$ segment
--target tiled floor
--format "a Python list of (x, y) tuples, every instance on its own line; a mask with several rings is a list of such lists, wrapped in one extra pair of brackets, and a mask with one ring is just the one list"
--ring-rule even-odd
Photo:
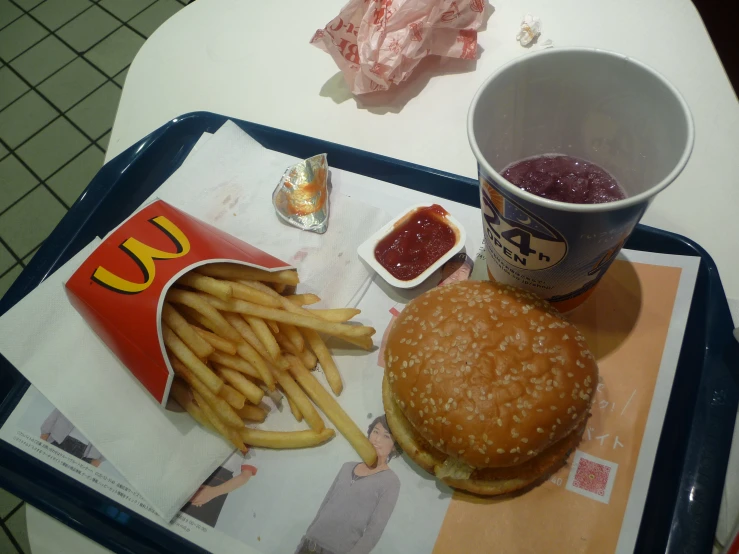
[(0, 0), (0, 297), (5, 293), (41, 244), (74, 202), (101, 166), (128, 67), (146, 38), (164, 21), (188, 4), (190, 0)]
[[(191, 0), (0, 0), (0, 297), (6, 292), (36, 251), (86, 186), (101, 166), (129, 64), (148, 36), (163, 22)], [(30, 552), (26, 532), (25, 505), (8, 493), (0, 489), (0, 553)]]
[(21, 552), (25, 554), (30, 554), (31, 550), (29, 546), (26, 526), (25, 509), (24, 503), (19, 499), (1, 489), (0, 490), (0, 526), (3, 530), (0, 533), (0, 553), (5, 554), (12, 554), (17, 552)]

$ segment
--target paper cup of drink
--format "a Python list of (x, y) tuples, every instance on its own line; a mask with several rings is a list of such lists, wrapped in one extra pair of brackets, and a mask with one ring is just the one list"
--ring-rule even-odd
[(687, 104), (673, 85), (652, 69), (624, 55), (588, 48), (559, 48), (528, 54), (505, 65), (485, 81), (472, 101), (468, 117), (468, 138), (477, 161), (488, 271), (491, 279), (530, 290), (554, 303), (562, 312), (572, 310), (587, 298), (619, 252), (655, 195), (674, 181), (689, 160), (694, 138), (693, 123)]

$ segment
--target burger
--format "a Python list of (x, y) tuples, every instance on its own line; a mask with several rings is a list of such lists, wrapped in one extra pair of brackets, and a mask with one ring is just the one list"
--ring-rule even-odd
[(383, 401), (389, 426), (398, 443), (414, 462), (450, 486), (481, 495), (498, 495), (518, 490), (543, 479), (561, 467), (580, 440), (589, 414), (598, 380), (598, 368), (582, 334), (548, 303), (527, 292), (493, 282), (467, 281), (434, 288), (412, 300), (394, 322), (386, 342)]

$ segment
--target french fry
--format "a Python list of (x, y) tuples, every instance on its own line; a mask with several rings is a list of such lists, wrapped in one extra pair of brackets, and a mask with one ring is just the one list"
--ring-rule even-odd
[(223, 279), (233, 280), (237, 281), (242, 280), (252, 280), (286, 284), (296, 286), (299, 282), (297, 271), (293, 270), (284, 270), (271, 272), (238, 264), (228, 263), (212, 263), (198, 268), (198, 272), (202, 274)]
[(247, 316), (249, 315), (243, 317), (248, 323), (254, 333), (259, 339), (269, 354), (269, 359), (276, 362), (280, 357), (280, 349), (270, 329), (265, 321), (259, 317)]
[(280, 301), (265, 292), (239, 282), (231, 281), (224, 281), (232, 287), (233, 297), (239, 299), (246, 300), (258, 304), (271, 307), (280, 307), (281, 305)]
[(362, 349), (367, 351), (371, 350), (373, 346), (373, 342), (371, 337), (360, 337), (356, 338), (344, 337), (336, 337), (336, 338), (357, 346)]
[(229, 300), (232, 296), (232, 288), (230, 284), (226, 282), (193, 272), (189, 272), (180, 277), (176, 283), (182, 285), (210, 294), (224, 300)]
[(276, 339), (283, 350), (299, 358), (305, 367), (312, 370), (316, 367), (317, 359), (315, 355), (307, 349), (301, 352), (283, 335), (281, 334), (276, 336)]
[[(270, 360), (271, 356), (262, 342), (257, 336), (241, 314), (230, 312), (224, 312), (224, 316), (229, 323), (239, 332), (246, 343), (253, 347), (264, 360)], [(287, 369), (288, 364), (281, 355), (275, 362), (280, 368)]]
[(377, 460), (376, 451), (365, 435), (329, 393), (321, 385), (315, 378), (302, 364), (299, 359), (291, 355), (287, 356), (290, 366), (290, 372), (301, 387), (313, 401), (333, 423), (349, 442), (368, 466), (374, 466)]
[(263, 283), (255, 280), (239, 280), (239, 282), (245, 285), (265, 293), (265, 294), (274, 298), (281, 302), (282, 296), (275, 291), (275, 290)]
[(199, 394), (225, 424), (232, 426), (238, 427), (242, 424), (241, 420), (228, 403), (224, 399), (217, 396), (204, 384), (198, 379), (196, 375), (180, 362), (176, 359), (171, 361), (176, 373), (185, 380), (192, 389)]
[(303, 420), (303, 416), (298, 407), (295, 403), (289, 396), (285, 395), (287, 399), (289, 406), (290, 410), (297, 422), (301, 422)]
[(271, 319), (277, 322), (290, 324), (300, 327), (310, 328), (334, 336), (355, 338), (375, 335), (375, 328), (360, 325), (354, 326), (326, 321), (318, 317), (305, 316), (278, 309), (261, 306), (244, 301), (233, 299), (227, 302), (211, 296), (203, 295), (202, 299), (208, 303), (214, 308), (219, 310), (236, 312), (258, 317), (267, 320)]
[(243, 443), (239, 431), (231, 428), (228, 429), (230, 442), (240, 451), (242, 455), (247, 453), (249, 449), (247, 445)]
[(193, 401), (192, 393), (185, 383), (181, 379), (177, 378), (173, 381), (170, 393), (177, 403), (191, 415), (200, 425), (213, 431), (218, 432), (199, 406)]
[[(172, 395), (201, 425), (217, 431), (243, 452), (247, 450), (246, 443), (267, 448), (300, 448), (318, 445), (334, 437), (336, 432), (327, 428), (317, 408), (323, 411), (369, 466), (376, 462), (376, 452), (363, 433), (309, 371), (320, 361), (331, 390), (337, 395), (341, 393), (343, 385), (337, 366), (319, 332), (370, 349), (375, 331), (372, 327), (345, 323), (361, 312), (352, 308), (310, 310), (303, 308), (321, 300), (315, 294), (294, 294), (299, 280), (295, 270), (266, 271), (234, 263), (213, 263), (179, 277), (176, 284), (193, 290), (174, 287), (168, 291), (162, 314), (163, 337), (173, 366), (178, 376), (172, 387)], [(258, 405), (266, 395), (279, 404), (284, 396), (295, 419), (308, 422), (309, 431), (285, 432), (263, 431), (244, 427), (243, 420), (263, 422), (269, 411)]]
[(178, 310), (191, 325), (196, 325), (209, 330), (215, 334), (215, 332), (218, 326), (216, 325), (206, 317), (190, 307), (183, 305), (179, 305)]
[(302, 352), (305, 347), (305, 341), (303, 336), (300, 332), (295, 326), (287, 324), (281, 323), (278, 326), (280, 333), (284, 334), (297, 349), (297, 350)]
[(347, 322), (357, 315), (361, 313), (361, 310), (350, 308), (337, 308), (333, 309), (321, 309), (307, 310), (316, 316), (327, 321), (336, 322)]
[[(243, 408), (246, 400), (246, 396), (226, 383), (225, 382), (218, 395), (225, 400), (230, 406), (236, 410)], [(237, 371), (236, 374), (241, 375)]]
[(264, 431), (245, 427), (240, 432), (241, 437), (248, 445), (266, 448), (279, 449), (283, 449), (302, 448), (316, 446), (329, 440), (335, 436), (333, 429), (324, 429), (319, 432), (312, 430), (286, 432)]
[(193, 330), (214, 348), (228, 354), (232, 355), (236, 355), (236, 344), (232, 343), (232, 342), (222, 338), (215, 334), (195, 326), (192, 326)]
[(314, 294), (295, 294), (283, 297), (291, 302), (299, 306), (311, 305), (320, 302), (321, 298)]
[(244, 407), (237, 411), (237, 413), (242, 419), (257, 422), (263, 422), (266, 418), (268, 412), (262, 408), (258, 406), (254, 406), (250, 404), (245, 404)]
[[(262, 283), (250, 281), (242, 281), (243, 284), (272, 295), (277, 299), (281, 300), (282, 307), (287, 311), (300, 315), (317, 318), (319, 317), (311, 310), (308, 310), (290, 300), (290, 297), (281, 297), (274, 291)], [(351, 337), (341, 336), (340, 338), (345, 341), (360, 347), (365, 350), (371, 350), (374, 345), (370, 337)], [(320, 302), (320, 298), (314, 295), (305, 295), (308, 296), (314, 296)]]
[(220, 302), (225, 302), (214, 297), (188, 291), (172, 288), (167, 292), (166, 299), (171, 302), (187, 306), (198, 312), (202, 315), (215, 327), (211, 329), (223, 338), (236, 342), (240, 341), (241, 338), (237, 331), (231, 326), (219, 312), (204, 299), (204, 296), (218, 300)]
[(291, 399), (297, 406), (309, 426), (315, 431), (319, 431), (325, 428), (325, 423), (306, 394), (288, 372), (276, 369), (272, 369), (277, 381), (287, 397)]
[(171, 304), (165, 302), (162, 308), (162, 319), (192, 352), (199, 358), (207, 358), (215, 349), (194, 331), (190, 324), (185, 319)]
[(193, 390), (193, 396), (201, 409), (212, 425), (217, 431), (220, 434), (235, 446), (239, 451), (246, 452), (248, 449), (241, 439), (240, 435), (236, 434), (230, 429), (226, 425), (218, 416), (212, 408), (196, 390)]
[(275, 391), (275, 381), (265, 361), (252, 346), (246, 343), (240, 343), (237, 347), (237, 354), (247, 361), (257, 370), (260, 375), (262, 380), (271, 391)]
[(224, 367), (228, 369), (232, 369), (249, 376), (250, 377), (261, 381), (263, 376), (249, 363), (239, 356), (234, 356), (220, 352), (216, 352), (209, 358), (213, 363), (214, 369), (218, 370)]
[(165, 345), (173, 355), (174, 359), (170, 359), (174, 368), (174, 360), (178, 360), (202, 382), (213, 394), (217, 394), (224, 383), (192, 352), (166, 324), (162, 324), (162, 328), (163, 340)]
[(246, 343), (250, 344), (264, 359), (269, 359), (270, 355), (264, 345), (259, 339), (242, 315), (234, 312), (224, 312), (223, 315), (226, 320), (237, 330)]
[(219, 376), (231, 385), (253, 404), (259, 404), (261, 401), (264, 395), (263, 391), (256, 385), (247, 379), (244, 375), (237, 371), (225, 368), (221, 368), (219, 371)]
[[(316, 310), (308, 310), (299, 305), (295, 302), (289, 300), (290, 297), (281, 297), (273, 291), (261, 283), (246, 281), (242, 281), (242, 283), (269, 294), (265, 289), (281, 300), (283, 308), (287, 311), (299, 315), (321, 319), (317, 315), (313, 313)], [(336, 337), (355, 345), (365, 350), (371, 350), (374, 345), (370, 337), (356, 337), (338, 336)]]
[(320, 336), (316, 331), (309, 329), (303, 329), (302, 332), (310, 347), (317, 357), (320, 363), (327, 381), (335, 395), (339, 396), (343, 389), (343, 384), (340, 374), (331, 354), (326, 345)]

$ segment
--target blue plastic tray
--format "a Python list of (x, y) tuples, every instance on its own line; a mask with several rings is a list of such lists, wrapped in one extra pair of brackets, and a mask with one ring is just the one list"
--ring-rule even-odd
[[(635, 550), (644, 553), (664, 552), (686, 554), (711, 553), (739, 397), (739, 346), (733, 338), (731, 316), (714, 260), (698, 245), (685, 237), (639, 225), (625, 246), (631, 249), (701, 257), (701, 262), (692, 305)], [(104, 235), (128, 216), (178, 168), (203, 132), (215, 132), (228, 117), (199, 111), (176, 118), (137, 143), (103, 167), (0, 302), (1, 315), (98, 235)], [(202, 552), (199, 548), (130, 511), (0, 440), (0, 486), (116, 552)], [(234, 120), (242, 129), (267, 148), (303, 158), (326, 151), (332, 166), (477, 207), (478, 186), (476, 181), (351, 148), (239, 120)], [(28, 387), (28, 382), (0, 355), (0, 425), (6, 420)]]

